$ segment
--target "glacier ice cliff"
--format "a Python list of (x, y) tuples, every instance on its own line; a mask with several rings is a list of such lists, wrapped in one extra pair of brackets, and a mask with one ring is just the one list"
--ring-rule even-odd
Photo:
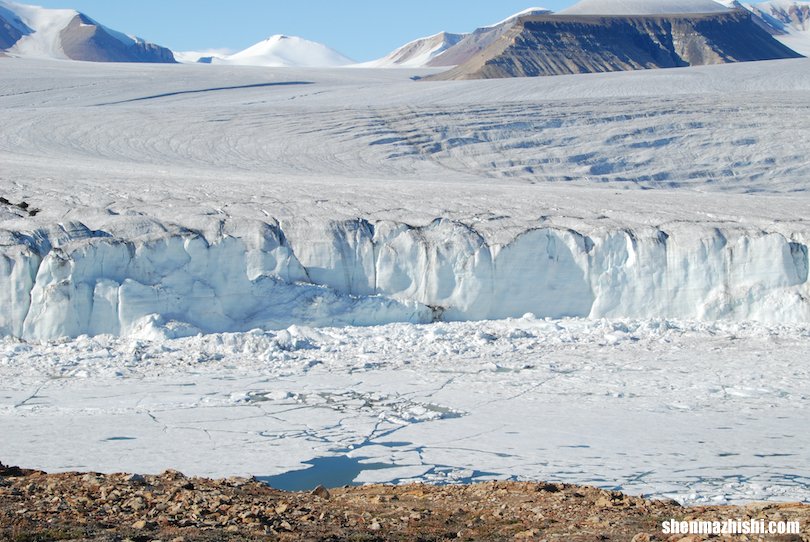
[(442, 218), (420, 227), (395, 222), (358, 219), (317, 223), (267, 223), (250, 220), (223, 221), (218, 231), (196, 230), (147, 220), (97, 231), (77, 222), (27, 232), (0, 231), (0, 334), (35, 340), (103, 334), (124, 335), (156, 333), (171, 337), (203, 333), (283, 328), (297, 323), (316, 326), (493, 319), (534, 314), (539, 317), (745, 319), (773, 322), (810, 322), (807, 234), (695, 227), (663, 231), (655, 227), (626, 229), (592, 228), (587, 234), (560, 227), (538, 227), (524, 231), (503, 244), (491, 243), (471, 225)]

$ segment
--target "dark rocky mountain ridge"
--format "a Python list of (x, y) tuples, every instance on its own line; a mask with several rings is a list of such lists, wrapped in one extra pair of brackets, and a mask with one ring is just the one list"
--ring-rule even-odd
[(672, 15), (607, 16), (589, 15), (543, 15), (522, 18), (495, 42), (466, 62), (448, 71), (425, 78), (432, 80), (474, 79), (540, 76), (677, 67), (802, 57), (779, 42), (753, 21), (749, 11), (735, 10), (723, 13)]

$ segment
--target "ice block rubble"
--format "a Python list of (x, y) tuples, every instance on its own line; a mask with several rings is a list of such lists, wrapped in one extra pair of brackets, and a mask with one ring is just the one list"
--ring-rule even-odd
[(392, 221), (340, 220), (320, 224), (233, 219), (221, 222), (219, 231), (200, 230), (147, 220), (112, 222), (110, 228), (95, 230), (77, 222), (25, 232), (0, 229), (0, 334), (36, 340), (104, 334), (174, 337), (204, 333), (284, 328), (294, 324), (322, 326), (495, 319), (532, 313), (538, 317), (731, 319), (788, 322), (810, 322), (807, 233), (700, 227), (659, 228), (590, 228), (585, 233), (555, 226), (528, 228), (506, 242), (493, 243), (469, 224), (442, 218), (418, 227)]

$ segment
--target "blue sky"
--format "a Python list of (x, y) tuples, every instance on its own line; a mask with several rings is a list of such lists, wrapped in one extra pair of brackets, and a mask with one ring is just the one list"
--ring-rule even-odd
[(274, 34), (296, 35), (324, 43), (358, 61), (370, 60), (384, 55), (405, 42), (441, 31), (462, 32), (496, 22), (528, 7), (540, 6), (555, 10), (571, 5), (575, 0), (555, 0), (537, 3), (509, 0), (330, 0), (136, 0), (13, 0), (47, 7), (72, 8), (81, 11), (105, 25), (128, 34), (134, 34), (177, 51), (222, 48), (240, 50)]

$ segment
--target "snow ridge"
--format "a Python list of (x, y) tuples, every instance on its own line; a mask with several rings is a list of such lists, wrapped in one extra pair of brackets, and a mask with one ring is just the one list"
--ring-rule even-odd
[(512, 22), (521, 17), (548, 14), (552, 13), (552, 11), (546, 8), (542, 7), (531, 7), (514, 14), (494, 24), (482, 28), (492, 28), (506, 24)]
[(712, 0), (582, 0), (573, 6), (559, 12), (560, 14), (573, 15), (645, 15), (666, 14), (711, 13), (729, 11), (726, 7)]

